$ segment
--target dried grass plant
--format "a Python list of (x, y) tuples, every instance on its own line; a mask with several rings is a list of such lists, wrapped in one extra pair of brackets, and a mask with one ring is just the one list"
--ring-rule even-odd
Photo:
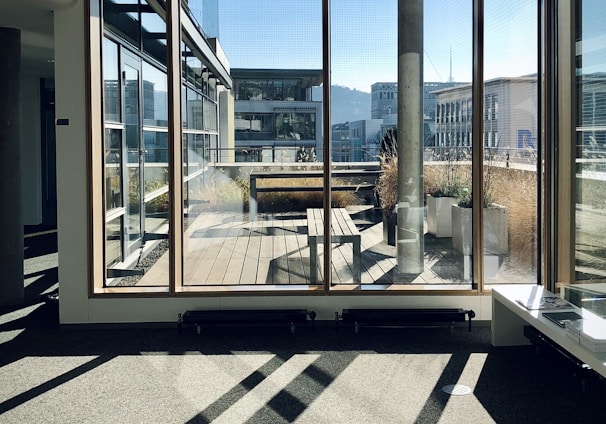
[[(303, 211), (309, 208), (319, 208), (323, 207), (323, 191), (311, 192), (277, 192), (268, 192), (258, 193), (258, 210), (261, 212), (276, 212)], [(295, 186), (322, 186), (323, 182), (322, 178), (299, 178), (290, 180), (271, 180), (273, 179), (261, 180), (260, 186), (266, 187)], [(363, 201), (355, 191), (333, 191), (331, 207), (343, 208), (347, 206), (363, 204)], [(344, 185), (349, 183), (342, 179), (334, 178), (331, 182), (336, 185)]]
[(228, 179), (216, 181), (195, 192), (190, 193), (191, 199), (202, 200), (208, 202), (208, 207), (212, 210), (243, 210), (248, 203), (248, 181), (240, 178)]
[(500, 167), (494, 167), (492, 171), (492, 195), (495, 202), (508, 208), (508, 223), (510, 262), (526, 269), (532, 269), (536, 267), (537, 251), (539, 241), (537, 230), (537, 189), (536, 172)]
[(379, 204), (383, 211), (389, 213), (393, 212), (397, 203), (398, 171), (398, 157), (394, 154), (381, 154), (379, 158), (382, 172), (378, 178), (375, 190), (378, 196)]

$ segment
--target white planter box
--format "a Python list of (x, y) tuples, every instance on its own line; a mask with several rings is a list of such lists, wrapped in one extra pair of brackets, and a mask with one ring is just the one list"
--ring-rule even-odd
[(448, 237), (452, 237), (452, 217), (451, 206), (457, 203), (456, 199), (451, 197), (434, 197), (430, 195), (426, 198), (427, 204), (427, 220), (428, 232), (438, 238)]
[[(484, 208), (483, 213), (484, 245), (484, 263), (485, 277), (490, 277), (495, 276), (502, 262), (502, 256), (508, 254), (508, 211), (506, 207), (498, 205), (488, 208)], [(462, 208), (457, 205), (451, 206), (452, 216), (452, 246), (454, 250), (464, 255), (464, 279), (468, 280), (470, 276), (472, 248), (472, 208)]]

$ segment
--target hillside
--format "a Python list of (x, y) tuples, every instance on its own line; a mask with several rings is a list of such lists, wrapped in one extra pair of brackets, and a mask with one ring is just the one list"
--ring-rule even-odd
[[(365, 119), (370, 119), (371, 115), (371, 94), (339, 85), (333, 85), (331, 89), (332, 99), (332, 124), (348, 122)], [(322, 87), (315, 87), (313, 90), (313, 96), (314, 100), (322, 100)]]

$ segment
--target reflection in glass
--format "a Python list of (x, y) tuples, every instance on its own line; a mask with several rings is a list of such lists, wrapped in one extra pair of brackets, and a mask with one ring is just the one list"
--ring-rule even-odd
[(122, 261), (122, 244), (121, 240), (122, 228), (122, 217), (120, 217), (106, 223), (106, 237), (105, 246), (106, 266), (110, 267)]
[(164, 65), (166, 62), (166, 25), (163, 18), (154, 12), (145, 12), (147, 4), (146, 0), (141, 0), (142, 7), (141, 20), (142, 49)]
[(157, 131), (144, 131), (143, 135), (145, 147), (145, 183), (144, 190), (146, 195), (152, 192), (162, 189), (167, 189), (168, 169), (168, 133)]
[(202, 95), (196, 90), (190, 88), (187, 91), (187, 107), (186, 111), (188, 128), (191, 129), (203, 129), (203, 110)]
[(120, 122), (120, 85), (119, 76), (118, 53), (118, 45), (105, 38), (103, 44), (103, 67), (104, 91), (105, 121)]
[(603, 42), (606, 32), (604, 25), (604, 17), (606, 13), (606, 3), (595, 0), (585, 0), (575, 3), (577, 28), (576, 41), (576, 91), (577, 97), (573, 104), (577, 105), (576, 114), (576, 166), (575, 249), (575, 287), (566, 288), (569, 292), (576, 295), (578, 305), (588, 308), (590, 304), (601, 309), (597, 313), (606, 315), (604, 304), (593, 300), (596, 296), (604, 294), (604, 279), (606, 274), (606, 203), (606, 47)]
[[(167, 78), (164, 72), (147, 62), (131, 48), (125, 48), (105, 38), (103, 51), (105, 126), (105, 159), (104, 166), (106, 222), (105, 231), (106, 237), (105, 248), (107, 273), (106, 286), (167, 286), (169, 273), (168, 253), (168, 117)], [(141, 10), (145, 36), (144, 49), (162, 63), (165, 61), (165, 42), (161, 37), (165, 31), (163, 20), (148, 7), (140, 8), (137, 1), (115, 0), (105, 0), (104, 5), (105, 30), (113, 34), (115, 39), (126, 39), (138, 45), (139, 19)], [(141, 1), (142, 6), (148, 6), (145, 1)]]
[(114, 129), (106, 129), (105, 138), (105, 189), (106, 193), (105, 200), (106, 211), (123, 206), (122, 191), (122, 130)]
[(144, 125), (167, 127), (168, 123), (167, 83), (166, 74), (148, 63), (143, 62), (142, 68), (143, 90), (143, 121)]
[(128, 183), (126, 188), (127, 196), (127, 214), (126, 239), (131, 242), (128, 247), (131, 251), (138, 247), (138, 243), (142, 235), (141, 222), (142, 186), (141, 184), (142, 170), (140, 166), (142, 158), (139, 105), (140, 100), (139, 93), (139, 72), (135, 69), (125, 64), (124, 110), (125, 112), (125, 139), (127, 151), (127, 167)]
[(139, 0), (103, 0), (103, 16), (105, 26), (117, 34), (137, 47), (139, 47), (140, 41), (139, 5)]

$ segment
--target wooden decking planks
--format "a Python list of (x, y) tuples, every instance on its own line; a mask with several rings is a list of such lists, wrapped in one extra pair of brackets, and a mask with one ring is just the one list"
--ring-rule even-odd
[[(269, 285), (310, 284), (310, 251), (307, 239), (307, 220), (304, 213), (277, 215), (267, 214), (254, 222), (249, 222), (241, 212), (206, 212), (191, 220), (185, 234), (183, 255), (184, 285), (239, 285), (262, 284)], [(334, 283), (353, 283), (353, 255), (351, 243), (333, 243), (333, 254), (332, 275)], [(148, 285), (154, 275), (168, 274), (168, 255), (166, 254), (148, 272), (137, 285)], [(385, 271), (372, 271), (378, 266), (373, 260), (362, 255), (362, 281), (370, 283), (373, 276), (382, 275)], [(362, 250), (381, 239), (380, 223), (374, 228), (370, 228), (362, 233)], [(323, 278), (323, 249), (318, 249), (317, 262), (319, 285)], [(346, 228), (339, 228), (336, 233), (341, 233), (351, 230)], [(323, 232), (322, 224), (315, 230)], [(340, 219), (332, 222), (343, 225)]]

